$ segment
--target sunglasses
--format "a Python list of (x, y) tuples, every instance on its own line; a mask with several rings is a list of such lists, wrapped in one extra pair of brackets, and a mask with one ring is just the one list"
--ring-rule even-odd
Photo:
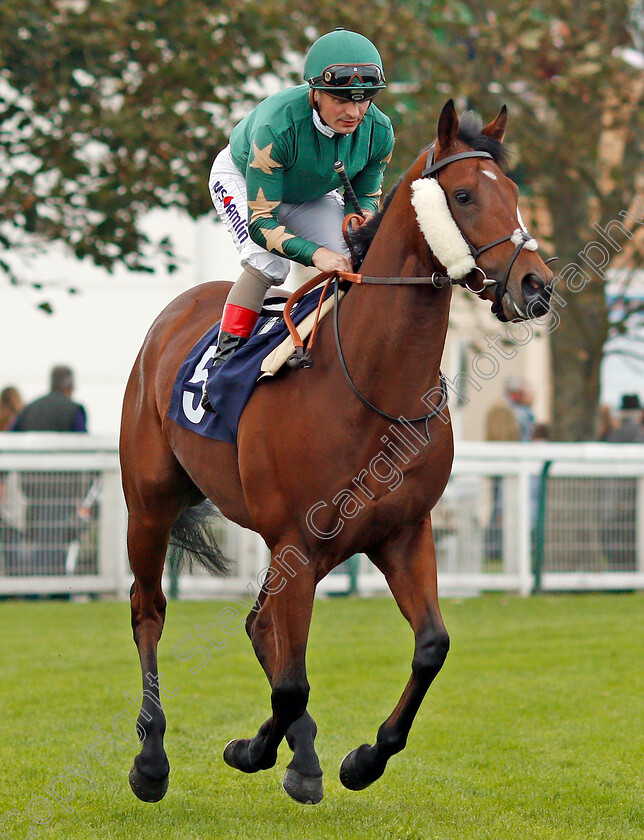
[(385, 78), (379, 66), (375, 64), (337, 64), (326, 67), (321, 75), (309, 81), (313, 84), (322, 84), (329, 87), (350, 87), (357, 78), (359, 84), (378, 86), (385, 84)]

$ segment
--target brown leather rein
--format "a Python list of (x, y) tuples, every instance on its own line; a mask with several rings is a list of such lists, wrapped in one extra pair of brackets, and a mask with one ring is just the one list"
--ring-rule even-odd
[[(374, 276), (351, 272), (338, 271), (322, 273), (312, 278), (290, 295), (286, 303), (283, 313), (283, 317), (294, 344), (296, 357), (300, 358), (304, 356), (303, 342), (291, 317), (292, 308), (303, 296), (318, 286), (324, 283), (317, 310), (314, 325), (308, 341), (308, 353), (310, 353), (316, 337), (319, 320), (319, 313), (329, 287), (335, 278), (358, 285), (431, 285), (438, 289), (450, 284), (461, 285), (476, 294), (482, 293), (486, 285), (497, 281), (483, 281), (484, 285), (481, 289), (473, 289), (465, 282), (435, 273), (430, 276), (407, 277), (393, 276)], [(311, 366), (305, 364), (292, 364), (293, 367)]]
[[(389, 284), (410, 282), (417, 283), (423, 282), (427, 283), (429, 278), (372, 277), (355, 273), (338, 271), (319, 274), (305, 283), (288, 298), (282, 314), (294, 344), (295, 351), (287, 360), (288, 366), (295, 369), (312, 367), (313, 361), (311, 352), (317, 332), (321, 307), (330, 284), (335, 281), (333, 315), (335, 340), (338, 357), (343, 374), (352, 391), (366, 407), (388, 421), (410, 423), (425, 422), (425, 432), (428, 442), (431, 440), (429, 429), (429, 420), (438, 415), (442, 415), (448, 403), (448, 397), (446, 383), (442, 373), (439, 374), (440, 388), (440, 401), (426, 414), (416, 417), (393, 416), (383, 411), (368, 400), (356, 386), (348, 370), (340, 342), (338, 321), (339, 299), (339, 284), (341, 280), (361, 284), (378, 284), (383, 281)], [(294, 304), (310, 291), (323, 283), (313, 328), (310, 334), (306, 351), (290, 313)]]

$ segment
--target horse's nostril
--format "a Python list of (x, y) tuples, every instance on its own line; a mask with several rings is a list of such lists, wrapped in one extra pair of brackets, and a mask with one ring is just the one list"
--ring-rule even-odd
[(545, 281), (537, 275), (533, 274), (528, 274), (523, 277), (521, 285), (524, 299), (529, 300), (541, 294), (545, 291), (547, 291)]
[(533, 274), (527, 274), (522, 278), (521, 285), (521, 291), (528, 314), (531, 318), (543, 316), (548, 312), (551, 293), (551, 288), (539, 275)]

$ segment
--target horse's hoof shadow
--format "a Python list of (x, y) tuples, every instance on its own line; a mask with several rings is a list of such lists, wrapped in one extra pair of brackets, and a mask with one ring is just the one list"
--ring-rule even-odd
[(344, 787), (351, 790), (357, 791), (365, 789), (375, 781), (382, 776), (385, 768), (373, 768), (370, 774), (361, 773), (359, 767), (369, 766), (368, 757), (372, 748), (369, 744), (365, 744), (360, 747), (353, 750), (348, 753), (343, 760), (340, 767), (340, 780)]
[(253, 773), (258, 772), (260, 768), (252, 764), (249, 757), (249, 748), (250, 739), (234, 739), (229, 741), (224, 750), (223, 757), (226, 764), (233, 768), (246, 773)]
[(302, 775), (296, 771), (291, 769), (287, 769), (282, 784), (283, 788), (289, 796), (299, 803), (307, 805), (316, 805), (323, 799), (323, 791), (322, 776), (313, 777)]
[(134, 794), (141, 800), (145, 802), (158, 802), (164, 797), (168, 789), (169, 783), (169, 775), (159, 779), (154, 779), (146, 776), (141, 773), (133, 763), (129, 773), (129, 784)]

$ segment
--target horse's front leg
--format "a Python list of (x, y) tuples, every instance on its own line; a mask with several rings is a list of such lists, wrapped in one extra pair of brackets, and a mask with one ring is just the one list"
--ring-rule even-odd
[(349, 753), (341, 763), (340, 776), (342, 784), (349, 789), (358, 790), (366, 788), (383, 774), (389, 758), (404, 748), (415, 716), (430, 685), (444, 663), (449, 647), (449, 638), (443, 623), (438, 603), (435, 551), (429, 516), (421, 525), (408, 528), (392, 542), (382, 545), (370, 557), (386, 576), (390, 588), (401, 611), (412, 627), (415, 637), (415, 644), (411, 676), (395, 709), (380, 727), (375, 745), (365, 744)]
[[(292, 723), (285, 734), (288, 745), (293, 752), (293, 758), (287, 768), (282, 784), (285, 791), (294, 799), (303, 804), (318, 804), (323, 797), (322, 771), (316, 751), (314, 743), (318, 728), (307, 710), (299, 719)], [(275, 638), (272, 619), (269, 613), (262, 609), (267, 593), (263, 589), (246, 622), (246, 630), (251, 641), (257, 657), (272, 686), (272, 671), (276, 657)]]
[[(272, 564), (263, 604), (248, 629), (259, 660), (269, 677), (271, 685), (272, 716), (262, 725), (254, 738), (233, 740), (225, 748), (224, 759), (230, 766), (245, 772), (253, 772), (274, 766), (277, 758), (277, 748), (288, 731), (291, 747), (297, 747), (298, 737), (302, 746), (312, 747), (315, 726), (309, 717), (305, 716), (309, 693), (309, 686), (306, 675), (305, 655), (315, 590), (315, 579), (312, 564), (288, 561), (292, 564), (293, 577), (278, 564)], [(303, 771), (317, 773), (319, 765), (307, 749), (298, 756)], [(278, 556), (284, 544), (274, 551), (273, 557)], [(297, 797), (300, 801), (313, 801), (313, 797), (304, 799)]]

